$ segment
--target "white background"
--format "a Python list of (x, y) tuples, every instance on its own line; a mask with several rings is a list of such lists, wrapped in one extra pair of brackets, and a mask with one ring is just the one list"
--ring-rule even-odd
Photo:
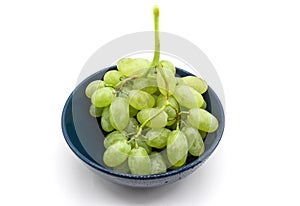
[[(300, 155), (299, 112), (300, 28), (300, 8), (297, 0), (228, 0), (192, 1), (120, 1), (31, 1), (15, 1), (0, 1), (0, 78), (1, 98), (0, 117), (1, 123), (0, 136), (1, 140), (0, 157), (1, 168), (0, 173), (1, 205), (172, 205), (260, 205), (299, 205), (300, 177), (299, 161)], [(90, 56), (102, 45), (120, 36), (139, 31), (153, 30), (152, 6), (157, 3), (161, 9), (161, 30), (176, 34), (193, 42), (207, 55), (214, 65), (222, 81), (226, 99), (226, 128), (220, 144), (209, 160), (193, 174), (177, 183), (157, 189), (132, 189), (112, 184), (97, 177), (80, 162), (72, 153), (65, 142), (61, 131), (60, 118), (65, 101), (75, 86), (80, 70)]]

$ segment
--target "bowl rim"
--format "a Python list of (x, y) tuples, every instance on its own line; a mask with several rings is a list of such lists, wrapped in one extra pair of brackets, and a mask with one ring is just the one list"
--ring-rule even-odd
[[(144, 180), (163, 178), (181, 173), (185, 171), (193, 168), (207, 160), (210, 155), (211, 155), (218, 145), (223, 135), (224, 130), (225, 126), (225, 116), (223, 107), (221, 102), (217, 95), (212, 88), (208, 86), (208, 88), (210, 91), (210, 95), (214, 95), (216, 100), (217, 104), (221, 111), (221, 117), (219, 121), (219, 126), (220, 132), (218, 136), (217, 135), (210, 147), (201, 155), (196, 159), (190, 163), (183, 166), (174, 170), (168, 171), (164, 173), (157, 174), (143, 175), (138, 175), (128, 174), (116, 172), (108, 168), (102, 166), (90, 160), (75, 147), (72, 142), (67, 130), (66, 122), (64, 121), (66, 116), (66, 111), (69, 104), (72, 99), (73, 95), (81, 86), (85, 81), (85, 80), (94, 76), (104, 70), (105, 71), (112, 69), (116, 69), (118, 67), (115, 65), (100, 70), (87, 77), (79, 84), (76, 87), (69, 96), (65, 104), (62, 112), (61, 121), (61, 126), (64, 138), (68, 145), (78, 158), (91, 167), (99, 171), (109, 175), (121, 178)], [(186, 72), (192, 75), (195, 75), (181, 68), (175, 67), (177, 72), (179, 70)]]

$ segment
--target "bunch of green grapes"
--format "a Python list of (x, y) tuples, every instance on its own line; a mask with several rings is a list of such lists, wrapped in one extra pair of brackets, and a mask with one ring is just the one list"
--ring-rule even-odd
[(97, 80), (90, 83), (86, 88), (86, 96), (91, 99), (90, 114), (94, 117), (101, 117), (100, 127), (109, 134), (104, 139), (103, 145), (106, 149), (103, 155), (103, 162), (109, 167), (118, 172), (125, 173), (130, 173), (136, 175), (144, 175), (164, 173), (169, 169), (174, 169), (184, 165), (189, 155), (199, 157), (205, 150), (203, 140), (208, 132), (213, 132), (217, 130), (218, 126), (218, 121), (212, 114), (205, 110), (206, 103), (202, 95), (208, 88), (207, 83), (202, 79), (195, 76), (175, 77), (176, 73), (176, 69), (172, 63), (166, 60), (159, 61), (159, 50), (158, 21), (159, 11), (156, 6), (154, 9), (155, 29), (155, 37), (156, 43), (154, 57), (152, 62), (141, 58), (125, 58), (118, 61), (117, 66), (117, 70), (111, 70), (106, 72), (102, 80)]

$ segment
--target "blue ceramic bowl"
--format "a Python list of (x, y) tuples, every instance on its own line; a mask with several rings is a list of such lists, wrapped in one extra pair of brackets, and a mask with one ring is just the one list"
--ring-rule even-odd
[[(203, 96), (207, 104), (207, 110), (213, 114), (219, 121), (219, 127), (216, 132), (207, 134), (204, 142), (206, 150), (200, 157), (191, 158), (187, 160), (187, 164), (183, 167), (160, 174), (139, 176), (137, 175), (118, 173), (106, 167), (103, 162), (102, 157), (105, 150), (103, 143), (104, 138), (106, 134), (99, 125), (100, 118), (92, 118), (89, 113), (90, 100), (85, 95), (85, 88), (92, 80), (102, 79), (106, 71), (111, 70), (116, 70), (116, 65), (108, 68), (101, 70), (87, 78), (76, 87), (67, 100), (64, 107), (62, 115), (62, 128), (63, 134), (67, 143), (71, 149), (76, 155), (81, 160), (91, 169), (102, 177), (112, 182), (128, 186), (137, 187), (154, 187), (169, 184), (179, 180), (187, 176), (196, 170), (210, 156), (217, 146), (223, 134), (225, 120), (224, 113), (221, 102), (213, 90), (210, 87), (203, 95)], [(186, 71), (176, 68), (178, 76), (182, 76), (193, 75)]]

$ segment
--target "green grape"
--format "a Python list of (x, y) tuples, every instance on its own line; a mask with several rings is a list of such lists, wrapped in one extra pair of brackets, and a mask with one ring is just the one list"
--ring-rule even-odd
[(127, 140), (127, 138), (124, 134), (119, 131), (116, 131), (112, 132), (106, 136), (106, 138), (104, 140), (104, 146), (106, 149), (113, 144), (118, 141), (123, 140)]
[(159, 92), (159, 88), (155, 93), (151, 94), (154, 95), (158, 97), (160, 94), (161, 96), (160, 90)]
[(105, 85), (104, 81), (100, 80), (97, 80), (93, 81), (90, 83), (89, 84), (86, 88), (85, 91), (86, 96), (89, 98), (91, 98), (93, 94), (97, 89), (102, 88), (105, 86)]
[(131, 150), (128, 159), (128, 165), (130, 170), (132, 174), (137, 175), (146, 175), (151, 173), (151, 161), (149, 156), (145, 149), (142, 147), (138, 147), (140, 148), (135, 148)]
[(146, 92), (150, 94), (152, 94), (156, 92), (157, 90), (157, 83), (155, 78), (153, 77), (147, 77), (149, 78), (144, 77), (142, 78), (138, 78), (133, 81), (133, 89), (136, 90), (141, 90)]
[(127, 174), (131, 171), (130, 170), (128, 164), (128, 160), (127, 158), (124, 162), (117, 166), (112, 169), (116, 172)]
[(188, 145), (188, 147), (189, 149), (198, 137), (201, 137), (197, 129), (191, 126), (186, 126), (181, 129), (181, 130), (185, 135), (187, 139)]
[(164, 111), (167, 113), (168, 117), (168, 121), (170, 120), (174, 120), (172, 119), (176, 118), (177, 114), (176, 110), (170, 106), (167, 106)]
[(176, 80), (174, 74), (170, 69), (164, 69), (158, 68), (157, 70), (157, 74), (156, 78), (158, 87), (161, 93), (166, 96), (170, 96), (174, 93), (176, 84)]
[[(167, 124), (165, 125), (167, 126), (171, 126), (175, 123), (176, 123), (176, 119), (172, 120), (168, 120)], [(175, 125), (176, 125), (177, 124), (175, 124)], [(176, 127), (175, 126), (175, 128), (176, 128)]]
[(163, 69), (170, 69), (174, 75), (175, 73), (176, 75), (176, 70), (173, 64), (169, 61), (165, 60), (161, 60), (160, 63), (161, 64)]
[(123, 75), (128, 76), (140, 75), (146, 72), (151, 66), (151, 62), (150, 62), (146, 59), (138, 58), (132, 59), (134, 58), (124, 58), (120, 60), (119, 60), (117, 64), (117, 67), (118, 69)]
[(194, 156), (200, 156), (205, 150), (205, 148), (203, 140), (201, 137), (201, 135), (199, 139), (198, 137), (189, 149), (189, 153)]
[(129, 93), (129, 104), (136, 109), (140, 110), (153, 107), (155, 103), (155, 99), (149, 94), (146, 92), (138, 90), (131, 90)]
[(176, 119), (173, 124), (169, 125), (167, 125), (168, 127), (167, 128), (171, 130), (176, 130), (177, 128), (177, 124)]
[(155, 115), (155, 117), (151, 119), (151, 120), (146, 123), (146, 126), (152, 128), (161, 128), (166, 126), (167, 122), (167, 115), (164, 111), (160, 111), (160, 109), (156, 108), (148, 108), (140, 111), (137, 115), (137, 120), (142, 124), (146, 121), (151, 117)]
[[(184, 164), (188, 150), (188, 144), (187, 139), (184, 133), (178, 130), (173, 130), (175, 131), (170, 132), (167, 142), (167, 154), (169, 162), (173, 165), (179, 166)], [(183, 160), (184, 158), (184, 162)]]
[(113, 86), (114, 87), (120, 82), (122, 77), (123, 77), (123, 74), (120, 72), (115, 70), (111, 70), (111, 71), (106, 72), (104, 76), (104, 81), (105, 83)]
[(186, 153), (184, 156), (184, 157), (175, 164), (173, 165), (174, 167), (174, 169), (182, 166), (186, 163), (187, 155)]
[(91, 106), (90, 104), (89, 112), (91, 116), (96, 117), (100, 117), (102, 115), (103, 107), (96, 107), (92, 104)]
[(189, 111), (189, 114), (187, 118), (190, 124), (194, 127), (206, 132), (213, 132), (217, 130), (218, 126), (218, 120), (212, 114), (205, 110), (200, 108), (194, 108)]
[(203, 101), (203, 103), (200, 108), (205, 109), (206, 109), (207, 105), (205, 101)]
[(140, 137), (137, 141), (137, 143), (139, 147), (143, 147), (146, 151), (149, 155), (152, 151), (152, 148), (148, 145), (146, 144), (145, 139), (143, 136), (141, 139)]
[(132, 117), (136, 116), (136, 114), (137, 114), (139, 110), (136, 109), (130, 105), (129, 106), (129, 116)]
[(165, 149), (163, 150), (162, 150), (159, 152), (161, 155), (165, 163), (167, 168), (171, 168), (172, 166), (173, 165), (169, 162), (167, 154), (167, 150)]
[[(170, 96), (168, 99), (169, 103), (172, 104), (173, 107), (169, 106), (166, 107), (164, 111), (167, 113), (168, 117), (168, 121), (167, 126), (169, 126), (173, 124), (176, 120), (175, 119), (177, 116), (176, 108), (178, 111), (179, 107), (178, 104), (176, 100), (173, 96)], [(156, 103), (157, 107), (162, 107), (167, 102), (166, 97), (161, 94), (161, 95), (158, 96)]]
[(146, 87), (148, 88), (143, 88), (142, 91), (144, 91), (150, 94), (156, 93), (155, 92), (159, 89), (156, 87)]
[(156, 152), (152, 152), (150, 155), (151, 165), (151, 174), (158, 174), (166, 172), (167, 170), (166, 164), (163, 157), (160, 153)]
[(202, 139), (205, 139), (207, 134), (208, 133), (200, 130), (199, 129), (200, 136), (201, 134)]
[(114, 90), (110, 87), (106, 87), (98, 89), (93, 93), (93, 94), (91, 98), (91, 103), (97, 107), (105, 107), (110, 105), (114, 97), (114, 93), (113, 95)]
[(153, 99), (154, 97), (155, 103), (153, 107), (156, 107), (156, 104), (158, 96), (154, 94), (152, 94)]
[(204, 153), (205, 149), (205, 146), (203, 141), (202, 139), (203, 145), (201, 148), (201, 151), (199, 153), (201, 154), (199, 156)]
[(132, 133), (136, 133), (138, 129), (139, 124), (138, 123), (136, 119), (134, 118), (130, 118), (128, 123), (126, 127), (123, 131), (129, 134)]
[(187, 138), (188, 143), (189, 153), (194, 156), (200, 156), (204, 150), (203, 151), (204, 144), (202, 138), (200, 134), (196, 128), (189, 126), (187, 126), (183, 128), (182, 131), (185, 135)]
[(188, 86), (184, 85), (177, 85), (175, 91), (174, 96), (180, 105), (191, 109), (192, 108), (201, 107), (202, 103), (203, 105), (204, 100), (201, 94), (192, 88)]
[(120, 131), (124, 129), (128, 125), (129, 119), (129, 105), (127, 99), (120, 97), (115, 97), (110, 106), (109, 112), (110, 114), (110, 121), (112, 125), (115, 129)]
[(125, 140), (121, 141), (118, 141), (113, 144), (107, 148), (103, 155), (103, 160), (106, 165), (110, 167), (115, 167), (121, 164), (127, 159), (129, 154), (131, 150), (131, 146), (125, 142), (127, 141)]
[(179, 81), (179, 84), (184, 84), (191, 87), (197, 91), (201, 94), (202, 94), (207, 90), (208, 86), (206, 82), (202, 79), (198, 77), (194, 76), (184, 76), (186, 77), (182, 77)]
[(133, 88), (133, 84), (131, 80), (127, 81), (124, 80), (125, 83), (123, 85), (123, 82), (118, 84), (116, 89), (118, 93), (118, 96), (126, 98), (128, 98), (128, 94)]
[(136, 140), (135, 138), (134, 141), (131, 141), (131, 146), (132, 148), (137, 147), (143, 147), (149, 155), (152, 151), (152, 147), (150, 147), (150, 146), (146, 144), (146, 140), (144, 136), (145, 135), (143, 135), (139, 136)]
[(168, 129), (164, 128), (160, 128), (158, 129), (150, 129), (146, 134), (146, 143), (150, 146), (156, 148), (161, 149), (167, 145), (167, 142), (169, 134), (171, 131)]
[(176, 85), (179, 85), (181, 77), (175, 77), (176, 81)]
[(101, 126), (104, 131), (109, 132), (113, 131), (114, 129), (115, 128), (111, 125), (110, 120), (109, 107), (106, 107), (103, 109), (101, 121)]

